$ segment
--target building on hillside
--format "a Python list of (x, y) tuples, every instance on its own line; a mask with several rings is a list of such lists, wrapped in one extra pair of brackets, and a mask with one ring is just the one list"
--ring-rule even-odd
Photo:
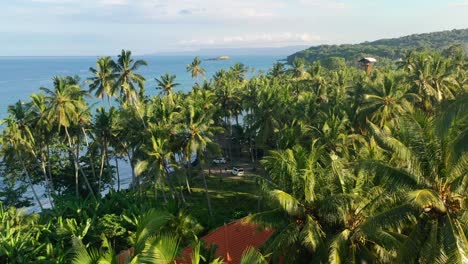
[(371, 73), (373, 65), (378, 61), (374, 58), (370, 57), (364, 57), (358, 61), (363, 69), (366, 71), (367, 75), (369, 75)]

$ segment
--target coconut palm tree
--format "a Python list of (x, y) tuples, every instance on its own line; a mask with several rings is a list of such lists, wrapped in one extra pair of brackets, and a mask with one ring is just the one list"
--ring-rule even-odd
[(206, 73), (205, 69), (201, 67), (201, 59), (200, 61), (199, 57), (195, 57), (191, 64), (187, 65), (186, 70), (186, 71), (190, 73), (192, 78), (196, 78), (198, 81), (198, 77), (200, 76), (204, 76)]
[(173, 89), (181, 84), (175, 82), (176, 76), (177, 75), (169, 75), (167, 72), (166, 74), (161, 76), (160, 79), (155, 79), (157, 83), (156, 89), (161, 90), (161, 93), (165, 94), (169, 99), (169, 101), (173, 103), (172, 94), (173, 96)]
[(154, 183), (154, 192), (155, 200), (157, 200), (158, 189), (161, 189), (162, 195), (165, 203), (168, 202), (164, 188), (167, 186), (166, 180), (168, 179), (168, 170), (167, 163), (170, 158), (172, 154), (168, 151), (169, 147), (168, 145), (169, 143), (168, 138), (164, 137), (160, 134), (156, 136), (154, 133), (151, 137), (151, 143), (143, 146), (145, 154), (147, 155), (147, 159), (141, 160), (137, 166), (140, 172), (145, 171), (149, 173), (154, 175), (153, 185)]
[(30, 96), (31, 102), (29, 103), (31, 114), (34, 116), (33, 125), (32, 125), (34, 129), (32, 129), (34, 137), (36, 140), (40, 154), (41, 168), (44, 174), (47, 174), (46, 181), (47, 182), (51, 192), (54, 193), (55, 191), (52, 174), (51, 155), (51, 145), (55, 134), (53, 130), (53, 123), (46, 118), (47, 105), (46, 104), (45, 96), (41, 93), (42, 94), (33, 94)]
[[(453, 145), (461, 143), (454, 140), (460, 132), (459, 122), (439, 120), (439, 118), (449, 118), (455, 115), (443, 115), (433, 118), (417, 111), (415, 114), (401, 118), (400, 127), (393, 135), (373, 124), (369, 124), (373, 133), (381, 146), (392, 154), (391, 162), (385, 162), (370, 160), (365, 163), (370, 170), (375, 171), (375, 182), (391, 191), (404, 191), (400, 204), (389, 211), (373, 216), (375, 222), (380, 222), (377, 226), (394, 230), (401, 227), (407, 226), (407, 237), (398, 251), (398, 262), (405, 261), (424, 263), (464, 263), (468, 258), (467, 251), (467, 223), (468, 211), (466, 210), (468, 185), (468, 156), (466, 144), (460, 149)], [(435, 124), (445, 124), (443, 132), (438, 132)], [(466, 111), (463, 117), (466, 123)]]
[(114, 83), (116, 79), (117, 75), (114, 71), (116, 68), (115, 62), (113, 61), (111, 57), (100, 57), (96, 63), (96, 69), (90, 67), (89, 70), (94, 76), (88, 78), (89, 83), (89, 93), (95, 91), (95, 96), (102, 99), (107, 96), (108, 103), (110, 108), (110, 97), (115, 96), (115, 87)]
[[(205, 156), (205, 150), (212, 141), (214, 127), (213, 126), (214, 122), (208, 112), (194, 107), (193, 103), (189, 102), (183, 113), (184, 121), (180, 130), (185, 142), (185, 154), (187, 166), (188, 166), (187, 183), (190, 176), (191, 162), (192, 154), (196, 153), (197, 158), (201, 160), (200, 164), (203, 164)], [(209, 194), (205, 174), (202, 167), (201, 173), (203, 181), (209, 214), (212, 215), (211, 201)]]
[(114, 71), (117, 76), (117, 78), (114, 84), (116, 89), (120, 94), (123, 98), (123, 102), (134, 104), (138, 101), (143, 98), (144, 92), (144, 88), (145, 78), (141, 75), (135, 72), (142, 66), (146, 66), (147, 62), (143, 60), (134, 60), (131, 56), (131, 51), (122, 50), (115, 65)]
[[(48, 136), (44, 134), (51, 131), (44, 122), (41, 122), (40, 114), (42, 115), (45, 107), (43, 97), (36, 95), (31, 95), (32, 102), (26, 104), (26, 103), (19, 101), (15, 104), (8, 107), (8, 112), (15, 121), (17, 125), (22, 138), (26, 144), (27, 148), (24, 149), (33, 156), (34, 160), (40, 162), (41, 171), (43, 175), (50, 204), (54, 207), (51, 194), (54, 192), (51, 175), (47, 173), (46, 166), (46, 155), (44, 152), (44, 139)], [(34, 106), (40, 107), (42, 112), (39, 113), (35, 112)]]
[(101, 157), (99, 174), (98, 179), (98, 190), (101, 191), (102, 183), (102, 177), (104, 173), (104, 169), (106, 166), (109, 178), (112, 178), (112, 172), (110, 167), (109, 154), (109, 149), (113, 134), (114, 133), (113, 128), (115, 126), (117, 111), (113, 106), (107, 111), (103, 108), (98, 108), (97, 113), (94, 118), (92, 130), (92, 134), (94, 135), (94, 139), (93, 143), (99, 146), (101, 150)]
[(251, 216), (250, 220), (277, 230), (267, 243), (267, 252), (273, 252), (274, 257), (284, 256), (292, 262), (302, 259), (309, 259), (314, 263), (341, 263), (350, 260), (357, 263), (367, 262), (372, 263), (378, 262), (382, 259), (393, 259), (395, 255), (395, 250), (400, 244), (397, 238), (381, 229), (364, 229), (369, 224), (366, 220), (378, 210), (384, 210), (381, 205), (393, 200), (383, 194), (382, 188), (367, 181), (368, 175), (362, 172), (355, 174), (354, 169), (347, 164), (347, 160), (335, 154), (328, 154), (324, 145), (320, 146), (316, 140), (312, 145), (311, 152), (299, 146), (289, 149), (271, 152), (262, 162), (269, 176), (269, 180), (264, 180), (264, 184), (267, 195), (276, 205), (276, 209)]
[(305, 61), (302, 59), (297, 58), (292, 62), (290, 70), (292, 77), (296, 79), (297, 80), (303, 79), (306, 76)]
[[(77, 79), (70, 77), (54, 77), (54, 90), (42, 87), (41, 89), (45, 94), (45, 99), (47, 107), (45, 114), (46, 118), (57, 125), (59, 132), (63, 127), (68, 143), (68, 147), (74, 162), (75, 176), (75, 188), (76, 196), (79, 197), (79, 173), (80, 169), (79, 158), (79, 146), (70, 134), (69, 129), (72, 126), (77, 125), (80, 113), (86, 107), (86, 103), (83, 98), (85, 92), (79, 87)], [(92, 193), (92, 190), (87, 183), (90, 192)], [(85, 182), (87, 182), (87, 178), (84, 174)]]
[(280, 62), (278, 62), (274, 64), (273, 65), (269, 72), (267, 73), (270, 75), (277, 78), (283, 76), (286, 72), (286, 70), (284, 64)]
[(239, 82), (243, 82), (246, 78), (246, 75), (249, 69), (244, 64), (240, 63), (236, 63), (232, 66), (231, 66), (229, 70), (232, 74), (235, 80)]
[(393, 76), (386, 74), (381, 82), (379, 81), (375, 84), (370, 86), (368, 92), (364, 96), (364, 102), (359, 111), (360, 114), (366, 117), (373, 122), (377, 123), (381, 127), (382, 127), (388, 124), (394, 125), (398, 121), (397, 116), (412, 110), (411, 102), (417, 102), (419, 99), (418, 95), (408, 92), (409, 87), (400, 81), (397, 76)]
[(30, 172), (30, 168), (28, 168), (27, 161), (30, 160), (31, 154), (34, 144), (32, 135), (28, 127), (20, 126), (11, 116), (1, 122), (6, 124), (6, 128), (3, 132), (1, 139), (2, 152), (4, 153), (5, 157), (10, 160), (14, 160), (19, 161), (20, 166), (22, 169), (22, 173), (26, 178), (27, 182), (33, 193), (33, 195), (36, 200), (38, 206), (39, 206), (42, 212), (43, 206), (35, 189), (33, 179)]

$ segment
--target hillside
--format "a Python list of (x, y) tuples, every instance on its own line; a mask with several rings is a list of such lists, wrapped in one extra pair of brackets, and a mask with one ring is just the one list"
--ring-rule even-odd
[(431, 49), (440, 51), (453, 45), (460, 44), (467, 50), (468, 36), (468, 29), (445, 31), (411, 35), (398, 38), (382, 39), (370, 42), (365, 42), (358, 44), (328, 45), (322, 45), (311, 47), (307, 49), (293, 54), (287, 57), (289, 64), (296, 58), (303, 58), (308, 61), (313, 61), (322, 60), (333, 57), (340, 57), (344, 58), (348, 61), (354, 61), (364, 56), (370, 56), (378, 58), (397, 59), (402, 57), (406, 50), (423, 49)]

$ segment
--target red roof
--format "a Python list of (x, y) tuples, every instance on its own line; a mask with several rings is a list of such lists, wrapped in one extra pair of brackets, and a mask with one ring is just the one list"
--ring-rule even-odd
[[(213, 243), (217, 245), (216, 255), (223, 258), (225, 262), (235, 264), (239, 263), (244, 250), (249, 247), (253, 247), (257, 248), (266, 242), (274, 232), (270, 229), (261, 229), (256, 225), (244, 221), (241, 219), (220, 227), (202, 238), (206, 243), (209, 248)], [(190, 258), (192, 251), (191, 247), (186, 247), (183, 252), (183, 259), (176, 260), (178, 264), (185, 264), (191, 263)]]

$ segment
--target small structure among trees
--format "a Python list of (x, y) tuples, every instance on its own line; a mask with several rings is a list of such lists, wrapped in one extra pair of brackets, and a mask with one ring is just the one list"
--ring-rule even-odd
[(367, 57), (363, 58), (358, 61), (363, 69), (365, 70), (368, 75), (369, 75), (371, 71), (373, 66), (377, 61), (375, 58), (370, 57)]

